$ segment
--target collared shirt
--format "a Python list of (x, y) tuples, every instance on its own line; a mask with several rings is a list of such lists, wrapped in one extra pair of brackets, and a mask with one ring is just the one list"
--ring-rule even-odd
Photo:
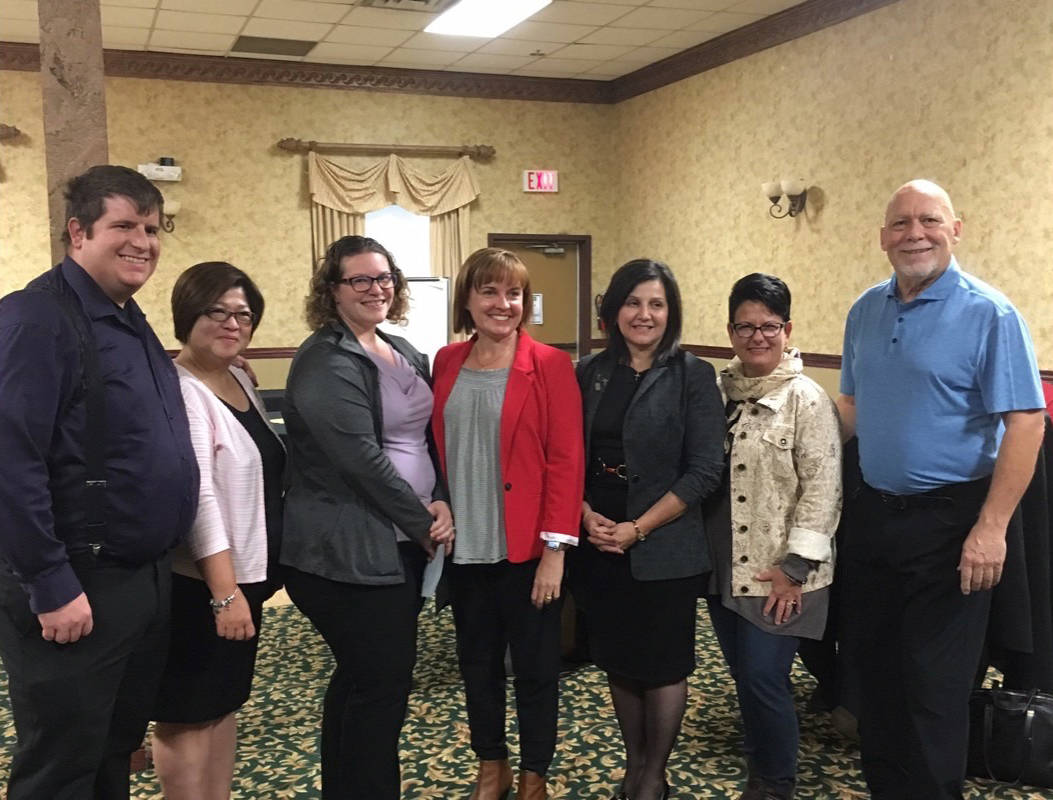
[(0, 557), (26, 588), (33, 613), (55, 610), (83, 591), (69, 561), (70, 554), (88, 550), (93, 538), (101, 538), (102, 556), (131, 564), (147, 563), (171, 549), (189, 530), (197, 506), (198, 472), (175, 368), (133, 300), (119, 308), (74, 260), (65, 258), (60, 272), (78, 297), (90, 321), (98, 349), (105, 397), (106, 526), (103, 535), (89, 537), (84, 530), (83, 486), (86, 474), (84, 453), (85, 405), (83, 393), (72, 403), (82, 374), (79, 342), (55, 299), (42, 291), (17, 291), (0, 300), (0, 481)]
[(919, 493), (947, 484), (971, 481), (992, 474), (1004, 430), (1001, 414), (1044, 407), (1036, 360), (1026, 325), (1008, 299), (992, 287), (960, 270), (953, 257), (946, 271), (916, 298), (905, 304), (897, 298), (895, 277), (865, 291), (851, 308), (845, 329), (840, 392), (855, 398), (861, 467), (865, 481), (876, 489), (896, 493)]

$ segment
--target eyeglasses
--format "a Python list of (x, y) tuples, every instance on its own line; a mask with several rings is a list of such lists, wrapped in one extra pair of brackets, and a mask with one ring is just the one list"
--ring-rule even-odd
[(226, 323), (231, 317), (235, 318), (241, 327), (249, 327), (254, 323), (257, 317), (255, 313), (247, 310), (231, 311), (221, 307), (213, 307), (203, 312), (203, 316), (217, 323)]
[(386, 272), (375, 276), (357, 275), (347, 278), (336, 279), (335, 283), (344, 284), (349, 285), (355, 292), (364, 293), (370, 291), (374, 282), (382, 289), (388, 289), (393, 287), (397, 277), (391, 272)]
[(785, 322), (769, 322), (758, 326), (753, 325), (749, 323), (741, 323), (733, 324), (732, 328), (734, 332), (739, 338), (747, 340), (752, 338), (755, 333), (759, 330), (765, 339), (773, 339), (783, 330), (786, 324)]

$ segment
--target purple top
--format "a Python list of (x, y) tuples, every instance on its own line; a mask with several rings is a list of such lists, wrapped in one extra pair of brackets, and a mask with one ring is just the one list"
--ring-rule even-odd
[[(433, 410), (433, 394), (427, 384), (401, 354), (391, 349), (396, 362), (394, 366), (367, 350), (367, 354), (377, 367), (383, 414), (382, 448), (402, 478), (408, 482), (424, 505), (430, 504), (436, 481), (434, 466), (429, 453), (426, 438), (426, 429)], [(399, 530), (398, 540), (408, 540)]]

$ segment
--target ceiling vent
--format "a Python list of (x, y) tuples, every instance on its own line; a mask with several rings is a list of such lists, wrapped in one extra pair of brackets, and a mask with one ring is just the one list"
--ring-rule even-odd
[(359, 6), (399, 11), (409, 11), (424, 12), (433, 14), (444, 11), (457, 2), (457, 0), (360, 0)]

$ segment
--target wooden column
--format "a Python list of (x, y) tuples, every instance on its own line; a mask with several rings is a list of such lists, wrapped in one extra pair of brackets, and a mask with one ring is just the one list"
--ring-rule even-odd
[(38, 0), (40, 39), (40, 68), (43, 102), (43, 113), (52, 259), (56, 263), (62, 259), (65, 249), (60, 237), (66, 226), (64, 189), (68, 180), (94, 165), (108, 163), (108, 148), (100, 6), (99, 0)]

